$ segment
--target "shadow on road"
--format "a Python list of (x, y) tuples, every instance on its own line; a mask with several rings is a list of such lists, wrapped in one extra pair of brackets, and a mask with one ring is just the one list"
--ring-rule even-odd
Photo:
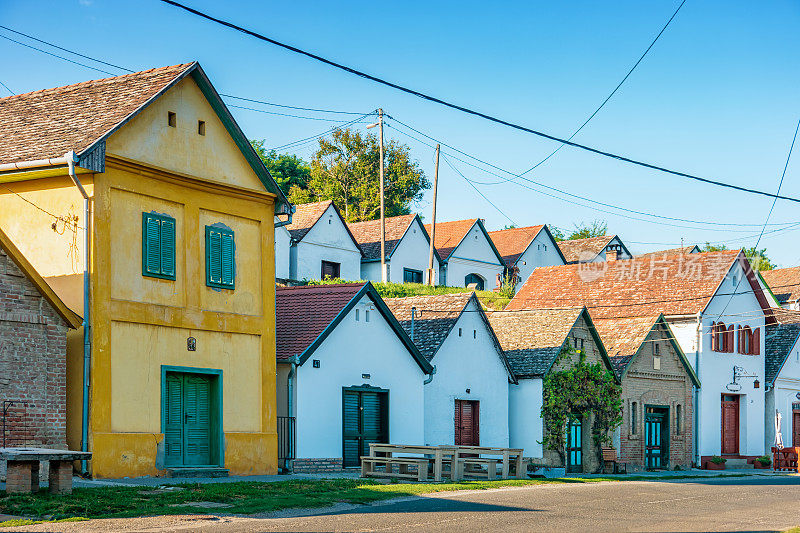
[(396, 502), (387, 502), (383, 504), (374, 504), (357, 509), (321, 513), (316, 516), (363, 514), (412, 513), (423, 513), (428, 512), (445, 513), (450, 512), (454, 513), (463, 512), (476, 513), (511, 512), (542, 512), (543, 510), (515, 506), (497, 505), (457, 500), (448, 498), (432, 497), (426, 497), (424, 495), (418, 498)]

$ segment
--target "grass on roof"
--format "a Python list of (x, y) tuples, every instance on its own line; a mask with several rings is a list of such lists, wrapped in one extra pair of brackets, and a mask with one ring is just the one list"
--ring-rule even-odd
[[(418, 296), (441, 295), (469, 292), (470, 290), (464, 287), (432, 286), (414, 283), (383, 283), (373, 282), (373, 286), (382, 298), (394, 298)], [(485, 309), (496, 310), (502, 310), (510, 301), (509, 297), (490, 291), (474, 291)], [(331, 278), (324, 280), (308, 280), (307, 285), (320, 285), (350, 283), (365, 283), (365, 281), (349, 281)]]

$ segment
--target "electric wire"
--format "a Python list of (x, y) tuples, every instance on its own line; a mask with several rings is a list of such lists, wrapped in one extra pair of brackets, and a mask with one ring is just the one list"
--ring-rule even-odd
[(11, 95), (16, 95), (16, 93), (9, 88), (6, 84), (1, 81), (0, 82), (0, 86), (4, 87)]
[(247, 110), (267, 114), (287, 117), (310, 120), (341, 123), (350, 122), (350, 121), (338, 119), (319, 117), (315, 117), (303, 116), (259, 109), (255, 108), (228, 103), (227, 106), (233, 108)]
[(190, 7), (173, 0), (159, 0), (162, 2), (184, 10), (194, 15), (227, 27), (255, 38), (305, 56), (328, 65), (369, 80), (443, 106), (448, 107), (499, 124), (563, 144), (622, 162), (704, 183), (748, 193), (800, 203), (800, 198), (776, 195), (769, 192), (702, 177), (624, 156), (565, 139), (528, 127), (453, 103), (378, 77), (333, 61), (318, 55), (279, 41)]
[(16, 40), (4, 35), (0, 34), (0, 38), (2, 38), (20, 45), (40, 52), (63, 60), (80, 66), (106, 74), (113, 76), (115, 76), (115, 74), (111, 72), (75, 61), (65, 57), (47, 51), (42, 49)]

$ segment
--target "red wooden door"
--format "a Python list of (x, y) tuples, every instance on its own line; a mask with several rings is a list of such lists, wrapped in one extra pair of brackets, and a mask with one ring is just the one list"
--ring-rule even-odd
[(792, 447), (800, 446), (800, 412), (794, 411), (792, 419)]
[(722, 414), (721, 418), (722, 424), (722, 454), (739, 454), (739, 395), (722, 395)]
[(461, 400), (455, 400), (455, 445), (470, 446), (475, 446), (479, 445), (479, 404), (477, 401)]

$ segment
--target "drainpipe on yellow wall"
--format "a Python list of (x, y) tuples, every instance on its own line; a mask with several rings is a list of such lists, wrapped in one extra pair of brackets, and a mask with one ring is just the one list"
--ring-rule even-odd
[[(70, 177), (82, 196), (84, 205), (84, 263), (83, 286), (83, 328), (84, 346), (82, 392), (82, 416), (81, 451), (88, 452), (89, 398), (90, 367), (91, 359), (90, 312), (90, 283), (89, 279), (90, 265), (90, 233), (91, 215), (90, 198), (85, 189), (77, 177), (75, 171), (75, 164), (77, 158), (73, 150), (65, 154)], [(88, 474), (87, 462), (84, 458), (81, 462), (81, 469), (83, 474)]]

